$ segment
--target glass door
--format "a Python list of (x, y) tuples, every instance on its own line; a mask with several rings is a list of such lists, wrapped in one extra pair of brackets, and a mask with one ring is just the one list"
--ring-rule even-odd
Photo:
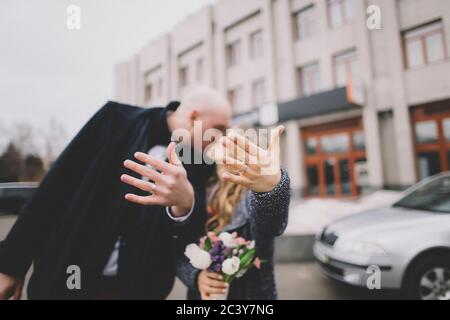
[(304, 138), (304, 145), (306, 165), (306, 174), (307, 182), (306, 195), (312, 197), (346, 197), (357, 196), (359, 192), (355, 170), (358, 161), (365, 160), (365, 140), (361, 120), (359, 119), (354, 119), (344, 122), (303, 129), (301, 134)]

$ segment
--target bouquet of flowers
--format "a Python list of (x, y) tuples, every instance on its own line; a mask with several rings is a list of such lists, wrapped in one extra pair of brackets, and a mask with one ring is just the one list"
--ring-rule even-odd
[[(256, 257), (255, 241), (248, 241), (234, 233), (223, 232), (217, 235), (213, 232), (209, 232), (206, 236), (202, 237), (199, 244), (189, 244), (185, 250), (185, 254), (194, 268), (201, 270), (206, 270), (218, 273), (222, 275), (224, 281), (229, 284), (236, 278), (241, 277), (253, 266), (259, 269), (261, 264), (260, 258)], [(226, 299), (228, 292), (223, 295), (215, 297), (217, 300)]]

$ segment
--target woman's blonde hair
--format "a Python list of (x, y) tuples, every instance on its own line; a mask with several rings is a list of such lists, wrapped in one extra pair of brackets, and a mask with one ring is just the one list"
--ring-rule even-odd
[(206, 224), (206, 231), (212, 231), (218, 233), (221, 231), (230, 223), (237, 205), (243, 194), (246, 190), (246, 188), (240, 185), (218, 179), (215, 189), (212, 193), (208, 205), (208, 211), (211, 215)]

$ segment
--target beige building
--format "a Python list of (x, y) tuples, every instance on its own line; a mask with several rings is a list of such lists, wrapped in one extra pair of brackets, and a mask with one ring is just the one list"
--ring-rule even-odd
[[(367, 190), (384, 187), (395, 188), (408, 186), (427, 176), (450, 169), (450, 0), (218, 0), (214, 6), (207, 7), (192, 15), (175, 27), (171, 33), (153, 41), (128, 61), (116, 66), (116, 92), (118, 101), (147, 106), (161, 105), (172, 99), (182, 98), (186, 88), (199, 84), (215, 86), (229, 98), (233, 105), (236, 123), (250, 125), (271, 125), (283, 122), (287, 128), (283, 141), (283, 160), (291, 175), (293, 187), (300, 194), (311, 197), (354, 197)], [(369, 29), (366, 22), (380, 8), (381, 28)], [(375, 5), (375, 11), (367, 11), (370, 5)]]

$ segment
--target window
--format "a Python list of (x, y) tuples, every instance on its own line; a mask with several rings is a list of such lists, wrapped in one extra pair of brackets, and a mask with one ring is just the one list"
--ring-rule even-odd
[(423, 184), (414, 189), (413, 191), (394, 204), (395, 207), (420, 210), (421, 212), (427, 211), (428, 214), (450, 214), (450, 177), (440, 177), (438, 178)]
[(228, 44), (226, 48), (227, 64), (228, 67), (232, 67), (237, 65), (240, 63), (241, 57), (241, 45), (240, 41), (235, 41), (234, 43)]
[(339, 153), (348, 152), (350, 148), (350, 141), (349, 136), (346, 132), (341, 134), (329, 135), (322, 136), (321, 139), (321, 144), (322, 152), (327, 154), (332, 153)]
[(187, 66), (185, 67), (180, 68), (179, 73), (179, 82), (180, 88), (186, 87), (188, 84), (188, 68)]
[(201, 82), (203, 79), (203, 71), (204, 67), (203, 58), (202, 60), (201, 58), (197, 60), (196, 69), (196, 78), (197, 82)]
[(263, 35), (261, 30), (258, 30), (250, 35), (250, 57), (251, 59), (255, 59), (262, 56), (263, 54)]
[(330, 27), (335, 28), (348, 23), (353, 20), (354, 16), (354, 0), (328, 0), (328, 12)]
[(321, 84), (319, 64), (315, 63), (301, 68), (299, 69), (300, 91), (300, 96), (307, 96), (312, 95), (318, 93), (321, 89)]
[(296, 40), (302, 40), (315, 34), (317, 26), (317, 20), (315, 14), (315, 9), (314, 4), (294, 14), (295, 29), (296, 35)]
[(438, 21), (403, 33), (403, 37), (405, 52), (406, 64), (408, 68), (413, 68), (444, 60), (446, 57), (446, 51), (445, 46), (443, 26), (441, 21)]
[(349, 52), (335, 56), (334, 59), (334, 69), (335, 83), (336, 87), (341, 87), (346, 86), (348, 82), (352, 80), (356, 76), (358, 67), (358, 61), (356, 52), (354, 50)]
[(151, 84), (147, 84), (145, 87), (145, 102), (150, 102), (152, 99), (153, 90), (153, 86)]
[(435, 121), (424, 121), (422, 122), (418, 122), (415, 124), (416, 138), (417, 143), (419, 144), (436, 143), (438, 140), (438, 131), (437, 122)]
[(312, 155), (317, 153), (318, 141), (316, 137), (312, 137), (307, 139), (305, 145), (306, 149), (306, 153), (309, 155)]
[(259, 106), (263, 105), (266, 101), (266, 89), (265, 80), (263, 79), (259, 79), (261, 80), (254, 81), (252, 85), (253, 106)]
[(446, 139), (446, 141), (450, 143), (450, 118), (446, 118), (448, 119), (444, 119), (443, 121), (444, 135)]
[(243, 94), (243, 90), (241, 86), (240, 86), (233, 89), (229, 90), (228, 94), (228, 98), (232, 106), (234, 114), (235, 113), (239, 113), (239, 112), (243, 111), (243, 106), (242, 102)]
[(366, 146), (365, 139), (365, 135), (363, 131), (361, 131), (353, 134), (353, 138), (354, 148), (356, 150), (365, 150)]
[(412, 124), (414, 129), (417, 170), (421, 179), (442, 172), (450, 170), (450, 108), (447, 107), (449, 101), (444, 101), (417, 107), (412, 110)]

